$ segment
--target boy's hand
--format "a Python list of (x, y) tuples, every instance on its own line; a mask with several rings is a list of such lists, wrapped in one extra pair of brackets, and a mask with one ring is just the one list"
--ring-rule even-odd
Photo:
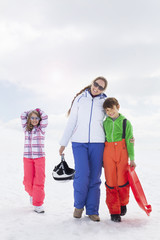
[(129, 140), (131, 144), (132, 143), (135, 144), (135, 138), (133, 137)]
[(136, 166), (136, 164), (134, 160), (133, 160), (131, 161), (130, 162), (130, 166), (135, 168)]

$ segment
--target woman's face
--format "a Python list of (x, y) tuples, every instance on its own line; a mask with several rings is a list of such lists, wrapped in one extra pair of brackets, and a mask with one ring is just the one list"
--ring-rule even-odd
[(101, 94), (103, 91), (104, 93), (105, 87), (105, 82), (103, 80), (99, 79), (95, 81), (94, 81), (91, 86), (91, 94), (94, 96)]
[(37, 126), (39, 122), (40, 118), (34, 113), (33, 112), (30, 118), (31, 123), (33, 126)]

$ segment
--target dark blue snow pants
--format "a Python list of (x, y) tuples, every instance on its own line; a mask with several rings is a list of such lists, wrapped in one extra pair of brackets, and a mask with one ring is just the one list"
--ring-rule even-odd
[(93, 214), (99, 215), (99, 210), (100, 192), (100, 188), (101, 180), (100, 180), (102, 168), (103, 156), (104, 147), (104, 143), (80, 143), (72, 142), (72, 148), (74, 157), (75, 165), (75, 171), (76, 171), (73, 184), (74, 190), (74, 207), (78, 208), (79, 209), (83, 208), (85, 205), (86, 209), (86, 214), (89, 215), (95, 215)]

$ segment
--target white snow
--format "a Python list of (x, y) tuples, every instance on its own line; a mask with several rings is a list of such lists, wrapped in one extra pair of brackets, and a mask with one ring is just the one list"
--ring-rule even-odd
[[(159, 172), (160, 168), (159, 157), (160, 151), (158, 150), (153, 153), (149, 150), (140, 150), (136, 151), (137, 174), (140, 179), (149, 204), (151, 204), (153, 210), (149, 217), (136, 203), (132, 193), (131, 196), (127, 214), (122, 219), (122, 223), (115, 223), (110, 221), (110, 217), (105, 202), (105, 195), (104, 176), (102, 173), (100, 212), (101, 222), (92, 222), (84, 213), (82, 219), (75, 219), (72, 217), (73, 211), (73, 181), (63, 182), (64, 183), (56, 182), (52, 177), (52, 172), (53, 168), (60, 160), (58, 153), (59, 146), (58, 140), (53, 137), (53, 142), (50, 137), (46, 142), (46, 180), (45, 189), (46, 195), (44, 207), (45, 207), (45, 214), (38, 214), (34, 212), (30, 202), (29, 197), (25, 191), (22, 183), (23, 179), (23, 132), (15, 130), (1, 130), (0, 140), (2, 149), (0, 155), (1, 166), (0, 169), (0, 187), (1, 191), (0, 198), (0, 239), (5, 240), (52, 240), (56, 239), (63, 240), (73, 239), (77, 240), (82, 239), (92, 240), (96, 239), (105, 240), (120, 240), (129, 239), (137, 240), (141, 239), (150, 240), (158, 240), (160, 235), (160, 189), (159, 184), (160, 180), (160, 176)], [(66, 154), (66, 158), (70, 167), (74, 167), (73, 159), (70, 146), (67, 147)]]

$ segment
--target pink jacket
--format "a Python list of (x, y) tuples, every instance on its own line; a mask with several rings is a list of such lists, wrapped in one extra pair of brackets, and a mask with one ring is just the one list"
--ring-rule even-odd
[(25, 112), (21, 114), (22, 127), (23, 127), (25, 134), (24, 153), (24, 157), (29, 158), (37, 158), (44, 157), (45, 155), (44, 146), (45, 134), (45, 130), (48, 124), (48, 117), (43, 111), (39, 109), (40, 114), (41, 116), (40, 125), (33, 128), (31, 132), (30, 132), (26, 130), (27, 120), (28, 114), (32, 111)]

